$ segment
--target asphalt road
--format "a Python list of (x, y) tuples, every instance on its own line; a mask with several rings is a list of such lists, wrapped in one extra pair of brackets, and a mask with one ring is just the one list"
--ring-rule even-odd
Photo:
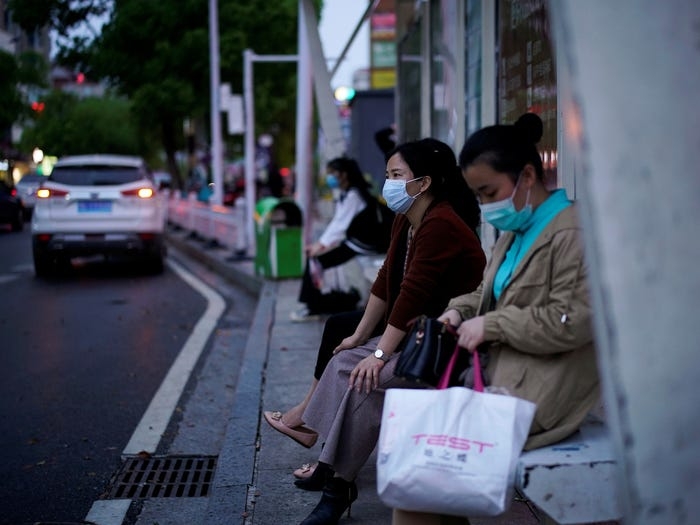
[[(59, 279), (48, 281), (35, 279), (33, 272), (29, 228), (21, 233), (0, 232), (0, 464), (0, 524), (47, 522), (81, 522), (92, 505), (108, 487), (110, 480), (121, 463), (121, 454), (150, 402), (207, 305), (204, 298), (169, 267), (159, 277), (145, 274), (127, 260), (110, 264), (97, 260), (78, 260), (73, 269)], [(197, 436), (198, 425), (190, 419), (183, 426), (183, 414), (197, 414), (197, 406), (207, 404), (212, 421), (226, 408), (226, 396), (217, 396), (235, 381), (235, 375), (227, 378), (225, 369), (206, 376), (218, 386), (209, 399), (201, 399), (200, 376), (211, 356), (226, 351), (219, 337), (211, 337), (159, 449), (168, 450), (174, 442), (186, 450), (188, 439), (199, 447), (208, 440)], [(193, 272), (227, 295), (227, 304), (246, 304), (239, 317), (229, 312), (219, 321), (218, 336), (236, 331), (242, 340), (250, 309), (245, 299), (218, 283), (204, 271), (191, 266)], [(214, 427), (207, 428), (208, 435), (216, 434)], [(212, 403), (211, 397), (220, 397), (219, 403)], [(208, 448), (217, 449), (214, 441)]]

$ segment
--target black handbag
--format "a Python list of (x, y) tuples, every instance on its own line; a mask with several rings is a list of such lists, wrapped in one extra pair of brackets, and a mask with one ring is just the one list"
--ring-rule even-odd
[(457, 339), (455, 328), (448, 324), (423, 315), (413, 320), (409, 325), (410, 329), (399, 347), (400, 352), (394, 372), (395, 376), (436, 387), (439, 380), (448, 363), (456, 345)]

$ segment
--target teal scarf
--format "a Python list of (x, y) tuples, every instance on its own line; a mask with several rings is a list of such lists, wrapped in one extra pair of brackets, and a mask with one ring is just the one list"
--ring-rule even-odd
[(568, 199), (564, 189), (559, 189), (552, 192), (546, 200), (535, 209), (532, 215), (521, 231), (514, 232), (515, 234), (513, 241), (495, 275), (493, 287), (493, 294), (497, 301), (509, 282), (514, 270), (534, 243), (546, 226), (563, 210), (573, 203)]

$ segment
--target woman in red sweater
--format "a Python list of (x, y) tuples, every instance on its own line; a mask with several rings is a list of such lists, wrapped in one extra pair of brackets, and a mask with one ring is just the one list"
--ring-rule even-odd
[(386, 258), (371, 289), (369, 300), (360, 318), (333, 349), (334, 355), (302, 405), (305, 409), (300, 419), (293, 422), (269, 412), (264, 415), (273, 427), (308, 446), (318, 432), (326, 440), (314, 477), (325, 477), (322, 500), (303, 524), (335, 524), (357, 495), (354, 479), (374, 448), (378, 435), (385, 388), (416, 386), (395, 376), (396, 351), (406, 332), (407, 323), (421, 314), (438, 317), (452, 296), (473, 290), (481, 280), (486, 260), (474, 230), (478, 222), (476, 200), (462, 179), (454, 154), (448, 145), (434, 139), (425, 139), (399, 145), (387, 155), (386, 180), (383, 193), (389, 207), (397, 213), (392, 230), (392, 238)]

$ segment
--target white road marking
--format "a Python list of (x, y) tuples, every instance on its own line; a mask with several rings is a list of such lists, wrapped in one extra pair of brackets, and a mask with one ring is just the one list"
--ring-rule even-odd
[(94, 502), (89, 512), (84, 521), (98, 525), (121, 525), (125, 518), (131, 503), (131, 499), (120, 499), (116, 500), (99, 500)]
[(221, 315), (225, 308), (225, 301), (217, 292), (198, 279), (178, 264), (168, 259), (167, 264), (187, 283), (207, 299), (208, 303), (206, 311), (199, 320), (149, 405), (126, 447), (123, 451), (123, 455), (134, 455), (144, 451), (150, 453), (154, 453), (176, 407), (177, 403), (209, 337), (214, 330)]

